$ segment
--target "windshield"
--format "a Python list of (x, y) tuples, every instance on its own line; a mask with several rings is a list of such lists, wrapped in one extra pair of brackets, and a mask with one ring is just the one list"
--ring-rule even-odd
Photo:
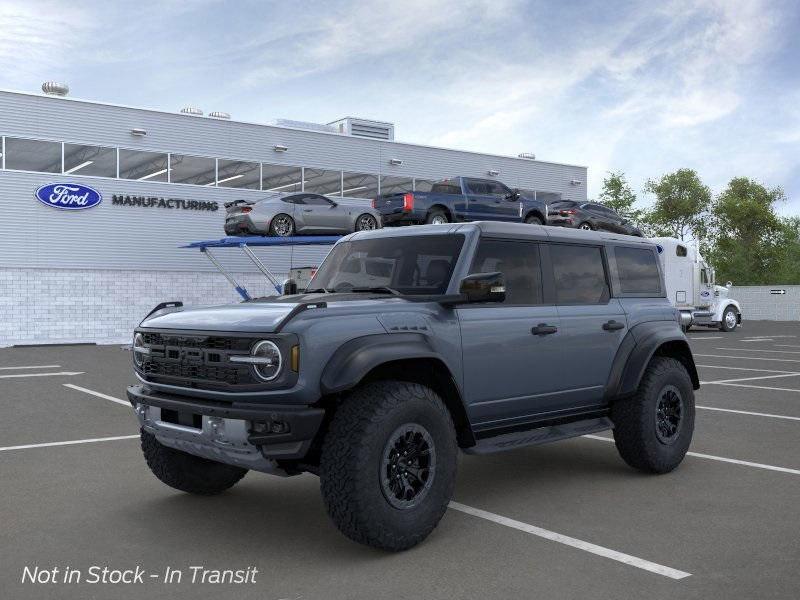
[(395, 292), (406, 295), (439, 295), (445, 293), (464, 241), (464, 235), (425, 235), (389, 237), (349, 241), (337, 244), (320, 267), (308, 286), (308, 290), (321, 290), (332, 292), (365, 291), (369, 290)]

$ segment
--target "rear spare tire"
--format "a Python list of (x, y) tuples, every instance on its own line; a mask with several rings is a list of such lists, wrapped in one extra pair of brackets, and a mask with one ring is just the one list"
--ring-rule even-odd
[(677, 359), (655, 355), (650, 361), (634, 396), (616, 401), (611, 408), (611, 417), (614, 424), (614, 440), (619, 453), (626, 463), (639, 470), (654, 473), (666, 473), (677, 467), (683, 459), (692, 440), (695, 411), (693, 384), (686, 369)]
[(400, 551), (416, 545), (431, 533), (445, 513), (454, 489), (457, 458), (456, 434), (447, 408), (435, 392), (424, 385), (398, 381), (376, 381), (356, 389), (337, 409), (323, 443), (320, 468), (321, 491), (328, 514), (340, 531), (354, 541), (385, 550)]

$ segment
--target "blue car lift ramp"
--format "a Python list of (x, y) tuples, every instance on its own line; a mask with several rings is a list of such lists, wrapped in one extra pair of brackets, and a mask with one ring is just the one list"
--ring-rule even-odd
[(227, 237), (217, 240), (213, 240), (193, 242), (180, 248), (198, 248), (230, 283), (245, 301), (253, 299), (248, 292), (219, 262), (210, 249), (223, 248), (240, 248), (253, 263), (267, 278), (278, 293), (282, 294), (282, 286), (274, 275), (254, 253), (251, 247), (287, 247), (305, 245), (333, 245), (343, 236), (313, 236), (267, 237), (249, 236), (247, 237)]

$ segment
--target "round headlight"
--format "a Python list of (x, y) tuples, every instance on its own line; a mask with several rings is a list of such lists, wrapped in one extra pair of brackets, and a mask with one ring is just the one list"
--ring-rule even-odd
[(257, 376), (265, 381), (270, 381), (276, 378), (280, 372), (282, 364), (282, 358), (280, 350), (273, 342), (265, 340), (257, 343), (253, 348), (251, 352), (252, 357), (259, 360), (252, 365)]
[(145, 343), (143, 335), (140, 333), (136, 333), (134, 337), (133, 344), (133, 359), (136, 366), (140, 368), (143, 366), (144, 361), (145, 347)]

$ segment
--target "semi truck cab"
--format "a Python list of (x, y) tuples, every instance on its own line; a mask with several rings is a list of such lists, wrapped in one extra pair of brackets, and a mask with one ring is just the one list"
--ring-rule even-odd
[(730, 297), (731, 281), (724, 286), (716, 285), (714, 269), (705, 261), (696, 248), (677, 238), (652, 238), (658, 248), (658, 252), (664, 274), (668, 297), (673, 306), (680, 311), (682, 327), (686, 330), (693, 325), (718, 328), (723, 331), (732, 331), (741, 324), (742, 314), (740, 304)]

